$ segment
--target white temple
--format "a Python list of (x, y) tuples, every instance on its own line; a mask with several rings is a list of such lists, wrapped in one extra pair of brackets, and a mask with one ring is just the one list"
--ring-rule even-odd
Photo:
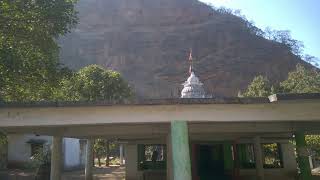
[(195, 74), (193, 71), (192, 56), (192, 52), (190, 51), (189, 61), (190, 63), (190, 70), (189, 68), (190, 75), (186, 82), (182, 84), (184, 87), (182, 91), (181, 92), (181, 98), (205, 98), (205, 92), (203, 87), (203, 83), (201, 83), (199, 79)]

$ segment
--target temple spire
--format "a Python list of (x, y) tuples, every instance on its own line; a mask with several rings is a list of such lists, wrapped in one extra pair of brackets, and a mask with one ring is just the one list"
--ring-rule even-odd
[(190, 47), (189, 58), (189, 65), (190, 63), (189, 72), (190, 76), (193, 71), (193, 61), (192, 54), (192, 50)]
[(199, 79), (195, 74), (193, 70), (193, 62), (192, 53), (192, 49), (190, 49), (189, 57), (189, 61), (190, 65), (189, 70), (190, 75), (187, 80), (183, 84), (184, 87), (182, 91), (181, 92), (181, 98), (205, 98), (205, 92), (202, 84)]

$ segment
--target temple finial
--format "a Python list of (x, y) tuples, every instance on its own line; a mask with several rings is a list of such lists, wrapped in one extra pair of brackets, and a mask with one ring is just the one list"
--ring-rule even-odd
[(190, 62), (189, 73), (191, 74), (193, 71), (193, 61), (192, 54), (192, 50), (190, 47), (189, 58), (189, 64)]

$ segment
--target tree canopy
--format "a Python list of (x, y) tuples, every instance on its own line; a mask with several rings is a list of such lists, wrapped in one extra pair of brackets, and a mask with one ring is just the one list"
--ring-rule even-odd
[(296, 69), (293, 71), (288, 73), (288, 78), (278, 84), (271, 85), (267, 78), (261, 75), (254, 77), (253, 81), (249, 84), (244, 93), (239, 96), (248, 97), (266, 97), (272, 94), (277, 93), (320, 93), (320, 74), (319, 70), (315, 69), (306, 69), (302, 64), (297, 64)]
[[(274, 85), (270, 87), (269, 82), (266, 78), (260, 75), (254, 78), (254, 79), (248, 86), (245, 92), (242, 96), (247, 97), (265, 97), (274, 93), (320, 93), (320, 74), (319, 70), (315, 69), (307, 69), (302, 65), (297, 63), (296, 70), (288, 73), (288, 78), (278, 84)], [(305, 136), (308, 147), (319, 155), (320, 155), (320, 135), (308, 135)]]
[(6, 135), (2, 132), (0, 130), (0, 148), (1, 146), (2, 145), (7, 143)]
[(280, 89), (282, 92), (289, 93), (315, 93), (320, 92), (320, 72), (315, 69), (308, 70), (303, 66), (300, 64), (298, 64), (295, 71), (291, 72), (289, 72), (288, 77), (286, 80), (280, 83)]
[(77, 72), (70, 78), (63, 79), (60, 84), (61, 88), (57, 91), (57, 95), (58, 99), (62, 100), (77, 101), (88, 101), (111, 100), (123, 100), (131, 97), (132, 95), (131, 89), (118, 72), (104, 69), (104, 68), (98, 65), (90, 65), (81, 69)]
[(256, 76), (251, 83), (252, 84), (249, 84), (246, 90), (242, 95), (242, 96), (249, 97), (265, 97), (269, 95), (270, 95), (270, 85), (269, 80), (261, 75), (257, 76)]
[(13, 0), (4, 0), (0, 2), (0, 84), (0, 97), (6, 101), (35, 101), (52, 99), (52, 93), (58, 82), (60, 77), (65, 75), (68, 71), (59, 64), (59, 48), (56, 41), (58, 37), (68, 33), (77, 22), (77, 13), (74, 7), (76, 0)]
[[(77, 13), (75, 9), (76, 0), (1, 0), (0, 5), (0, 100), (8, 102), (13, 101), (23, 102), (30, 101), (52, 101), (56, 100), (67, 101), (69, 100), (74, 101), (85, 100), (89, 101), (100, 100), (121, 100), (130, 97), (132, 93), (128, 85), (122, 78), (118, 72), (106, 70), (98, 65), (91, 65), (82, 69), (77, 72), (73, 72), (59, 63), (59, 47), (57, 43), (57, 39), (69, 32), (78, 23)], [(6, 135), (0, 132), (0, 144), (6, 143)]]

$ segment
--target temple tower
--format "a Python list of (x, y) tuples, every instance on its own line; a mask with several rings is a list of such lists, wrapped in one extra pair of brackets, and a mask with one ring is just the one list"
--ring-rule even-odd
[(199, 79), (195, 74), (193, 70), (193, 64), (192, 55), (192, 51), (190, 50), (189, 60), (190, 66), (190, 67), (189, 71), (190, 75), (187, 80), (182, 84), (184, 87), (182, 91), (181, 92), (181, 98), (205, 98), (205, 92), (203, 87), (203, 83), (201, 83)]

